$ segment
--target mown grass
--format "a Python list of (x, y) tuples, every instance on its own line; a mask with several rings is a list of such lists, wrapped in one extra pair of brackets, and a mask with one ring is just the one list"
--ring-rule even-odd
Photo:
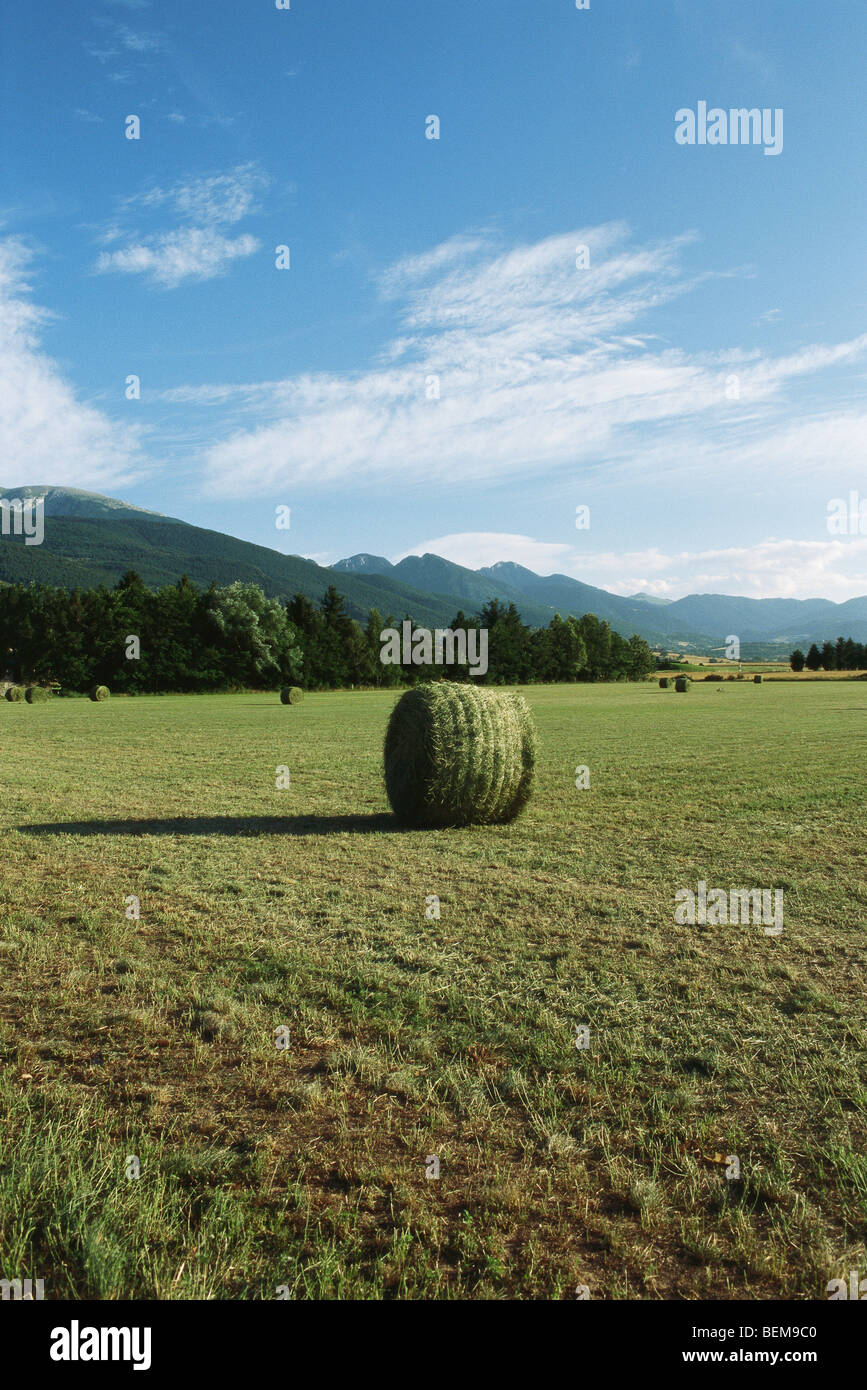
[[(295, 1297), (568, 1298), (584, 1283), (594, 1298), (824, 1298), (827, 1279), (867, 1268), (864, 1049), (864, 685), (837, 681), (809, 684), (696, 683), (687, 700), (653, 685), (528, 688), (540, 735), (536, 796), (519, 822), (480, 830), (399, 831), (390, 817), (382, 783), (381, 746), (394, 693), (320, 694), (289, 710), (273, 695), (60, 701), (0, 708), (2, 865), (0, 899), (0, 1275), (46, 1279), (46, 1297), (275, 1298), (279, 1286)], [(755, 926), (675, 926), (674, 893), (703, 879), (711, 886), (784, 888), (785, 931), (774, 939)], [(576, 766), (590, 767), (590, 790), (575, 789)], [(726, 1179), (726, 1156), (739, 1156), (741, 1179)], [(440, 1157), (440, 1179), (426, 1178), (427, 1155)], [(425, 916), (429, 896), (440, 898), (440, 919)], [(140, 919), (125, 916), (130, 895), (140, 899)], [(575, 1047), (579, 1025), (589, 1027), (589, 1048)]]

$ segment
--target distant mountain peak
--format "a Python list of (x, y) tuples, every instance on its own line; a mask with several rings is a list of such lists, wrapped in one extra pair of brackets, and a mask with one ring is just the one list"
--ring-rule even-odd
[(342, 572), (362, 574), (387, 574), (395, 568), (385, 557), (373, 555), (368, 553), (359, 553), (334, 563), (330, 568)]
[(481, 567), (478, 572), (485, 575), (503, 578), (509, 575), (525, 576), (540, 577), (534, 572), (514, 562), (506, 561), (500, 561), (486, 567)]
[(166, 521), (176, 520), (161, 513), (116, 499), (105, 495), (76, 488), (47, 485), (28, 485), (16, 487), (0, 487), (0, 498), (45, 499), (45, 516), (65, 516), (83, 519), (126, 518), (136, 515)]

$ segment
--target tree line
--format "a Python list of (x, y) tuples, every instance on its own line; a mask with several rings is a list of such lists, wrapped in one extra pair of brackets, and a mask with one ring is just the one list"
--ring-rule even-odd
[(799, 648), (793, 651), (790, 658), (791, 669), (797, 673), (806, 669), (814, 672), (821, 669), (826, 671), (839, 670), (862, 670), (867, 668), (867, 644), (859, 643), (839, 636), (835, 643), (826, 640), (820, 649), (815, 642), (811, 645), (806, 655)]
[(267, 598), (257, 585), (242, 582), (200, 589), (185, 576), (175, 584), (152, 590), (131, 570), (113, 587), (69, 590), (31, 583), (0, 586), (0, 674), (19, 683), (54, 684), (67, 691), (85, 691), (98, 682), (125, 693), (200, 692), (299, 684), (311, 690), (359, 686), (390, 687), (443, 677), (493, 684), (640, 679), (655, 669), (655, 659), (647, 643), (635, 635), (626, 640), (592, 614), (564, 619), (555, 614), (547, 628), (530, 629), (513, 606), (490, 600), (477, 615), (456, 614), (450, 628), (488, 630), (488, 673), (470, 678), (466, 666), (389, 666), (380, 662), (381, 632), (413, 618), (407, 613), (397, 620), (372, 608), (364, 626), (347, 615), (344, 597), (330, 584), (318, 605), (299, 593), (287, 601)]

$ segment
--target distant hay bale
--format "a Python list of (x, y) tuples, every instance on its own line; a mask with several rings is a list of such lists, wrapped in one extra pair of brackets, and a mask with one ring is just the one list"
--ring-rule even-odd
[(672, 683), (670, 678), (664, 677), (659, 679), (659, 687), (662, 689), (669, 689)]
[(24, 701), (26, 697), (25, 687), (16, 685), (12, 685), (5, 691), (5, 697), (7, 701), (16, 703)]
[(681, 693), (687, 693), (690, 687), (690, 680), (685, 676), (677, 676), (675, 684), (675, 691)]
[(291, 687), (285, 687), (281, 689), (280, 696), (281, 701), (284, 705), (300, 703), (303, 699), (303, 690), (295, 685)]
[(503, 823), (515, 818), (528, 802), (532, 790), (536, 751), (536, 730), (524, 697), (508, 691), (491, 690), (456, 682), (425, 683), (405, 692), (393, 709), (386, 734), (384, 755), (386, 791), (396, 818), (417, 828)]
[(91, 689), (89, 698), (95, 702), (101, 702), (110, 698), (110, 691), (108, 687), (104, 685), (96, 685)]
[(32, 686), (26, 689), (25, 699), (29, 703), (46, 702), (50, 697), (50, 691), (44, 687), (38, 686)]
[(705, 681), (718, 682), (724, 680), (724, 676), (719, 673), (713, 673), (705, 675), (704, 679)]
[(753, 678), (754, 684), (759, 684), (763, 683), (764, 678), (762, 674), (756, 674)]

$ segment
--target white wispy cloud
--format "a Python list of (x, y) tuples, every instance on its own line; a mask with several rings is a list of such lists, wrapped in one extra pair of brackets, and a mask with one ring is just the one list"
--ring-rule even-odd
[(426, 252), (406, 257), (397, 262), (380, 277), (380, 287), (383, 294), (393, 296), (404, 292), (408, 286), (413, 286), (435, 272), (443, 270), (458, 261), (464, 261), (491, 246), (491, 234), (482, 232), (476, 235), (458, 234), (436, 247)]
[(471, 569), (478, 569), (506, 561), (518, 564), (539, 574), (566, 573), (565, 567), (573, 562), (576, 552), (567, 544), (543, 542), (522, 534), (495, 532), (463, 532), (439, 536), (422, 542), (392, 557), (392, 563), (396, 563), (410, 555), (420, 556), (429, 553)]
[(132, 30), (126, 26), (120, 26), (116, 31), (116, 37), (123, 48), (136, 53), (147, 53), (159, 51), (164, 45), (165, 40), (163, 35), (156, 33), (143, 33)]
[(94, 45), (90, 44), (85, 46), (89, 55), (104, 64), (119, 56), (119, 49), (112, 47), (107, 47)]
[[(223, 228), (232, 227), (258, 209), (258, 196), (269, 187), (270, 178), (254, 164), (245, 164), (224, 173), (181, 180), (165, 188), (155, 186), (121, 201), (114, 222), (96, 232), (102, 244), (125, 242), (112, 250), (100, 252), (94, 267), (97, 273), (147, 274), (153, 284), (171, 290), (187, 280), (202, 281), (224, 275), (234, 261), (253, 255), (260, 249), (260, 242), (248, 232), (233, 238), (225, 235)], [(180, 226), (144, 233), (130, 227), (131, 221), (167, 212)]]
[(258, 210), (258, 198), (270, 185), (271, 179), (257, 164), (247, 162), (224, 173), (179, 180), (166, 188), (155, 186), (124, 200), (120, 208), (126, 214), (166, 207), (182, 221), (200, 224), (234, 224)]
[(153, 237), (149, 240), (114, 251), (100, 253), (95, 267), (99, 273), (148, 274), (154, 283), (170, 290), (188, 280), (208, 280), (224, 274), (233, 261), (253, 255), (260, 247), (259, 241), (247, 233), (231, 240), (212, 230), (201, 228), (186, 228)]
[[(633, 247), (622, 223), (551, 237), (532, 245), (504, 249), (486, 232), (465, 235), (391, 266), (381, 278), (380, 294), (398, 310), (401, 327), (375, 363), (360, 372), (306, 374), (275, 382), (179, 390), (174, 399), (222, 407), (226, 436), (204, 458), (209, 489), (223, 495), (344, 481), (380, 486), (395, 482), (500, 483), (529, 472), (549, 480), (566, 470), (626, 478), (658, 469), (664, 479), (700, 469), (708, 482), (756, 472), (777, 478), (784, 448), (787, 474), (815, 466), (820, 434), (838, 442), (848, 456), (867, 439), (864, 414), (846, 402), (818, 413), (787, 388), (796, 381), (812, 385), (821, 373), (856, 362), (867, 353), (867, 335), (844, 343), (808, 345), (778, 357), (752, 351), (692, 351), (662, 344), (653, 332), (655, 314), (680, 294), (699, 293), (709, 274), (687, 274), (680, 265), (688, 234), (648, 247)], [(576, 268), (576, 247), (590, 246), (590, 267)], [(830, 466), (827, 446), (819, 467)]]
[(32, 302), (27, 274), (32, 252), (21, 240), (11, 237), (0, 240), (0, 447), (6, 485), (45, 483), (99, 488), (120, 487), (147, 472), (142, 429), (134, 424), (119, 425), (98, 409), (81, 401), (57, 364), (41, 348), (40, 333), (50, 316)]

